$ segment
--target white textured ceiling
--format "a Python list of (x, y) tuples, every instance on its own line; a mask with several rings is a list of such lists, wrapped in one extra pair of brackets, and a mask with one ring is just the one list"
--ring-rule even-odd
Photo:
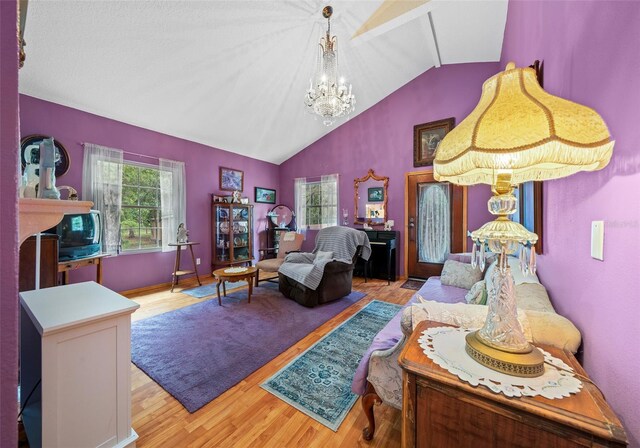
[[(341, 120), (329, 128), (304, 111), (303, 98), (313, 68), (319, 38), (326, 28), (326, 20), (321, 17), (322, 1), (82, 1), (30, 0), (25, 34), (27, 58), (20, 75), (20, 89), (22, 93), (156, 131), (274, 163), (282, 162), (345, 122)], [(358, 101), (354, 117), (430, 68), (442, 64), (499, 60), (507, 12), (507, 0), (475, 1), (432, 0), (354, 39), (349, 39), (382, 4), (383, 0), (359, 1), (334, 0), (330, 3), (334, 8), (332, 30), (339, 38), (340, 71), (345, 72)]]

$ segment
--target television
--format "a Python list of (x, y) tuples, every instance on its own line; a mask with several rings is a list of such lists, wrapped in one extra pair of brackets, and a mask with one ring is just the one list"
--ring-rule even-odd
[(102, 222), (100, 212), (92, 210), (88, 213), (80, 214), (65, 214), (61, 222), (56, 227), (51, 229), (48, 233), (56, 233), (59, 237), (59, 261), (72, 260), (90, 257), (102, 253)]

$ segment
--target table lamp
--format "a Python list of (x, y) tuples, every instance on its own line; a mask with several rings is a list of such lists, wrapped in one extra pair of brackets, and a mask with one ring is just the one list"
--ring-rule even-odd
[(538, 82), (534, 68), (517, 68), (511, 61), (505, 70), (488, 79), (483, 85), (480, 101), (471, 114), (445, 136), (436, 151), (433, 170), (435, 179), (461, 185), (491, 184), (493, 196), (488, 200), (488, 209), (496, 218), (470, 234), (473, 241), (473, 265), (484, 269), (486, 249), (500, 256), (488, 286), (488, 315), (483, 327), (466, 335), (466, 351), (476, 361), (494, 370), (519, 377), (535, 377), (544, 374), (544, 358), (541, 352), (527, 341), (518, 321), (513, 279), (507, 257), (519, 253), (520, 267), (524, 274), (536, 271), (535, 245), (539, 237), (520, 224), (509, 219), (510, 215), (516, 212), (517, 202), (513, 189), (520, 183), (556, 179), (581, 171), (592, 171), (604, 168), (611, 158), (614, 143), (602, 118), (592, 109), (552, 95), (544, 91)]

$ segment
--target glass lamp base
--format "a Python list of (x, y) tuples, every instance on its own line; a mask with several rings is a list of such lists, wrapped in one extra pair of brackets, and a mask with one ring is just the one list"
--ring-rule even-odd
[(473, 359), (479, 363), (493, 370), (509, 375), (521, 377), (536, 377), (541, 376), (544, 372), (544, 356), (536, 347), (529, 345), (530, 350), (524, 351), (520, 350), (515, 352), (502, 350), (485, 344), (476, 331), (466, 335), (466, 353)]

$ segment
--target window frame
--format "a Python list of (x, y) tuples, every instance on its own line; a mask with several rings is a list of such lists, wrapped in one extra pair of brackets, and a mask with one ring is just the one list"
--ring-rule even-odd
[[(334, 204), (323, 204), (322, 189), (322, 180), (307, 181), (304, 183), (305, 193), (305, 199), (307, 199), (307, 203), (305, 205), (305, 214), (306, 212), (305, 221), (306, 225), (309, 230), (319, 230), (334, 225), (338, 225), (338, 204), (339, 200), (338, 193), (339, 180), (338, 177), (335, 181), (335, 189), (336, 191)], [(309, 212), (310, 209), (319, 209), (319, 216), (321, 221), (324, 214), (324, 208), (334, 207), (335, 211), (335, 223), (323, 223), (323, 222), (311, 224), (308, 220)], [(309, 205), (307, 196), (308, 190), (307, 192), (308, 187), (314, 185), (320, 187), (320, 205)]]
[[(142, 210), (142, 209), (151, 210), (157, 209), (160, 215), (158, 230), (162, 236), (162, 210), (160, 186), (157, 186), (159, 203), (157, 207), (147, 206), (135, 206), (125, 205), (121, 201), (120, 228), (119, 255), (130, 255), (147, 253), (162, 252), (162, 243), (157, 247), (149, 248), (123, 249), (122, 238), (122, 219), (124, 208)], [(122, 174), (123, 172), (122, 188), (123, 192), (121, 197), (124, 197), (124, 190), (125, 186), (131, 187), (135, 185), (125, 185), (124, 178), (124, 170), (126, 165), (134, 166), (139, 168), (154, 169), (160, 173), (163, 170), (157, 165), (150, 164), (136, 161), (127, 160), (123, 160), (122, 165), (123, 165)], [(140, 218), (138, 221), (138, 231), (140, 231)], [(142, 188), (157, 189), (154, 187), (143, 187)], [(141, 189), (139, 184), (134, 186)]]

